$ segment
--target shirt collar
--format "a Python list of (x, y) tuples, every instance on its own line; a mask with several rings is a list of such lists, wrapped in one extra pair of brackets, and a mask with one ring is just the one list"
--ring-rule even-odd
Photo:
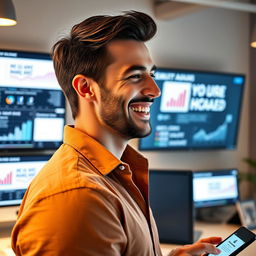
[(64, 131), (64, 143), (69, 145), (79, 152), (86, 158), (91, 162), (91, 164), (101, 172), (101, 174), (106, 175), (108, 174), (124, 162), (130, 165), (137, 164), (138, 163), (147, 165), (147, 160), (140, 154), (130, 146), (128, 144), (122, 156), (121, 160), (117, 158), (101, 144), (97, 141), (85, 133), (78, 129), (71, 126), (65, 126)]

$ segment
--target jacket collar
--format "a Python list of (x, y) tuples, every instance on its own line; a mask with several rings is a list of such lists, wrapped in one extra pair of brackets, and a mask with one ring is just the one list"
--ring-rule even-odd
[(98, 169), (101, 174), (106, 175), (108, 174), (116, 168), (124, 163), (131, 165), (139, 163), (146, 167), (147, 165), (147, 160), (140, 154), (130, 146), (128, 144), (121, 158), (121, 160), (117, 158), (101, 144), (97, 141), (82, 131), (71, 126), (65, 126), (64, 131), (64, 144), (67, 144), (72, 147), (90, 161), (93, 166)]

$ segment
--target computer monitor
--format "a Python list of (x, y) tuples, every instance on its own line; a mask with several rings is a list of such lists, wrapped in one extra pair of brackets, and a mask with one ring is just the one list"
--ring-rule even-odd
[(193, 222), (194, 224), (193, 202), (192, 171), (182, 171), (160, 170), (150, 170), (149, 178), (150, 182), (150, 204), (158, 229), (160, 242), (165, 243), (183, 244), (192, 243), (194, 239)]
[(0, 50), (0, 145), (0, 151), (29, 150), (35, 150), (56, 149), (62, 143), (63, 137), (63, 129), (65, 121), (65, 99), (54, 72), (53, 63), (49, 54), (33, 52), (16, 51), (4, 50)]
[(236, 203), (239, 199), (238, 174), (238, 169), (228, 169), (226, 170), (219, 170), (197, 171), (193, 172), (193, 194), (194, 206), (197, 208), (211, 207), (218, 206), (224, 206)]
[(146, 150), (159, 151), (168, 150), (192, 150), (215, 149), (235, 149), (237, 145), (237, 139), (245, 78), (245, 76), (241, 74), (214, 72), (199, 71), (165, 68), (158, 68), (155, 73), (155, 80), (162, 92), (161, 96), (156, 99), (150, 110), (152, 131), (150, 135), (139, 140), (139, 150)]
[(14, 206), (20, 204), (28, 186), (32, 180), (48, 160), (50, 159), (51, 155), (34, 155), (24, 156), (18, 155), (16, 156), (6, 156), (0, 157), (0, 206)]

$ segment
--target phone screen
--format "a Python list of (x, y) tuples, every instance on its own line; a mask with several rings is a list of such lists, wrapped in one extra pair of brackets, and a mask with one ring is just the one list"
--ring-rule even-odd
[[(232, 235), (222, 243), (218, 246), (217, 246), (221, 251), (221, 253), (217, 256), (228, 256), (232, 253), (234, 252), (239, 248), (245, 243), (242, 239), (237, 236), (237, 235), (234, 234)], [(210, 254), (207, 255), (210, 256), (215, 256), (217, 255)]]

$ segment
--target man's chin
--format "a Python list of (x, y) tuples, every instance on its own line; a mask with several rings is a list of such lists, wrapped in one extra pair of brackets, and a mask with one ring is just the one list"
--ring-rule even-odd
[(151, 131), (148, 132), (143, 134), (139, 137), (137, 138), (143, 138), (149, 136), (151, 133)]
[(136, 134), (137, 136), (133, 138), (142, 138), (146, 137), (151, 134), (152, 131), (151, 126), (150, 128), (146, 130), (145, 129), (141, 130), (143, 129), (137, 129), (137, 133)]
[(144, 138), (150, 134), (152, 130), (151, 126), (149, 122), (148, 121), (146, 125), (144, 122), (144, 125), (138, 125), (134, 122), (128, 122), (126, 127), (122, 132), (120, 131), (122, 133), (123, 137), (127, 137), (125, 138), (127, 139)]

